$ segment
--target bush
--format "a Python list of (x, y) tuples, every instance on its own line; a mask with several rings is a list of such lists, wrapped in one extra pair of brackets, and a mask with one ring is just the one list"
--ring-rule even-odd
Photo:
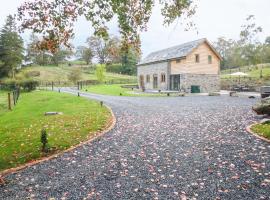
[(2, 83), (1, 84), (1, 88), (7, 90), (14, 90), (18, 88), (22, 88), (24, 90), (29, 92), (35, 90), (39, 83), (37, 82), (39, 81), (30, 80), (32, 79), (18, 80), (12, 79), (8, 79), (6, 80)]
[(254, 111), (259, 115), (270, 115), (270, 97), (263, 99), (258, 103), (252, 107), (253, 111)]
[(18, 85), (20, 86), (18, 87), (24, 88), (22, 89), (29, 92), (35, 90), (39, 83), (37, 82), (39, 81), (29, 80), (22, 80), (24, 81), (20, 81)]

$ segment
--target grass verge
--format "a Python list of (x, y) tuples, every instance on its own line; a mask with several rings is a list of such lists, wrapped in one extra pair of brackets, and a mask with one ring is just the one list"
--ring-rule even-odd
[[(148, 97), (165, 97), (168, 95), (165, 93), (142, 93), (141, 90), (136, 89), (135, 88), (133, 92), (132, 89), (128, 88), (124, 88), (120, 87), (124, 84), (102, 84), (98, 85), (94, 85), (85, 87), (82, 89), (91, 93), (106, 95), (117, 96), (133, 96), (137, 97), (141, 96)], [(178, 96), (176, 92), (175, 94), (170, 94), (170, 96)]]
[[(0, 171), (9, 168), (14, 167), (32, 160), (61, 151), (88, 139), (91, 134), (104, 128), (111, 116), (109, 110), (105, 107), (101, 107), (98, 102), (81, 98), (67, 94), (61, 94), (53, 92), (40, 91), (22, 94), (15, 108), (11, 111), (0, 114)], [(46, 155), (41, 152), (40, 133), (42, 128), (47, 129), (49, 146), (53, 151)], [(44, 112), (53, 111), (63, 112), (63, 115), (48, 116), (44, 116)]]
[(259, 124), (253, 125), (251, 128), (252, 131), (260, 136), (264, 137), (268, 139), (270, 139), (270, 121), (266, 121), (266, 122)]

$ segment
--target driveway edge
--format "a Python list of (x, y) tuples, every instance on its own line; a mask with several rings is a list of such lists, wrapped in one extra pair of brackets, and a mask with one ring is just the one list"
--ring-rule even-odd
[(269, 143), (270, 143), (270, 139), (268, 139), (264, 137), (257, 134), (251, 130), (251, 127), (255, 125), (260, 124), (260, 122), (255, 122), (257, 123), (254, 123), (246, 127), (246, 131), (256, 137)]
[(40, 159), (32, 161), (30, 161), (27, 163), (14, 168), (7, 169), (3, 171), (0, 171), (0, 178), (7, 175), (12, 174), (27, 168), (38, 164), (58, 157), (73, 150), (86, 144), (90, 143), (98, 138), (112, 130), (115, 126), (116, 122), (116, 119), (114, 114), (112, 110), (109, 106), (105, 105), (103, 105), (107, 107), (111, 114), (111, 116), (103, 130), (92, 133), (87, 140), (69, 148), (56, 154), (52, 155), (48, 157), (44, 157)]

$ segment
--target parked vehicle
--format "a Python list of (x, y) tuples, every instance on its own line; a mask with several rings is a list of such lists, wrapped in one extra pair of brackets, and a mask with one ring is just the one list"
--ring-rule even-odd
[(265, 98), (270, 96), (270, 86), (262, 86), (261, 89), (261, 98)]

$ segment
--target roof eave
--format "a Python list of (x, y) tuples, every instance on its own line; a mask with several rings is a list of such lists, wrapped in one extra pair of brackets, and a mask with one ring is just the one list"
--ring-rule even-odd
[(136, 65), (137, 67), (140, 66), (148, 65), (158, 63), (165, 62), (174, 61), (172, 60), (183, 59), (187, 57), (185, 56), (181, 56), (183, 57), (177, 57), (164, 60), (161, 60), (150, 62), (139, 64)]

